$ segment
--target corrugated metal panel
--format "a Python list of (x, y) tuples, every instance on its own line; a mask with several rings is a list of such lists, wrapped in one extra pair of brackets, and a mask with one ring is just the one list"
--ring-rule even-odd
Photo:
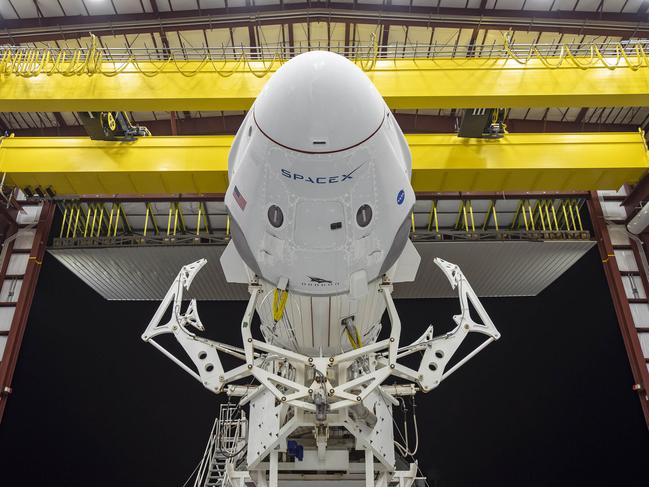
[(447, 280), (433, 262), (434, 257), (438, 257), (459, 265), (474, 289), (479, 296), (533, 296), (538, 294), (555, 280), (591, 248), (595, 241), (548, 241), (538, 242), (522, 241), (474, 242), (433, 242), (416, 244), (422, 260), (415, 282), (395, 284), (395, 297), (403, 298), (453, 297), (458, 294), (451, 289)]
[[(395, 286), (395, 298), (455, 297), (455, 293), (444, 276), (433, 263), (433, 257), (439, 257), (459, 265), (479, 296), (528, 296), (537, 294), (554, 281), (595, 244), (590, 241), (560, 241), (538, 242), (511, 241), (497, 242), (457, 242), (418, 242), (416, 246), (423, 259), (415, 283), (400, 283)], [(246, 285), (227, 284), (218, 261), (224, 247), (216, 245), (198, 246), (49, 249), (51, 254), (105, 298), (111, 300), (161, 300), (182, 266), (201, 258), (208, 258), (208, 263), (192, 283), (191, 296), (201, 300), (236, 300), (247, 299)]]
[(203, 258), (208, 260), (207, 265), (201, 270), (193, 281), (189, 295), (200, 300), (234, 300), (247, 299), (246, 285), (226, 283), (219, 261), (224, 247), (212, 245), (203, 246), (133, 247), (58, 249), (49, 250), (59, 261), (105, 298), (109, 300), (162, 300), (182, 266)]

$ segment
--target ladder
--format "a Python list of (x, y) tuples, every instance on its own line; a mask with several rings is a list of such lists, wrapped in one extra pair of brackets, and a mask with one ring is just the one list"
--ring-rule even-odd
[(228, 403), (220, 405), (219, 416), (215, 419), (204, 454), (195, 479), (194, 487), (225, 487), (227, 478), (226, 469), (228, 462), (234, 464), (246, 453), (244, 448), (247, 437), (247, 420), (243, 411), (236, 405)]
[(215, 454), (212, 458), (208, 472), (203, 487), (221, 487), (224, 485), (225, 477), (225, 471), (227, 459), (221, 455)]
[(37, 202), (21, 199), (13, 202), (17, 208), (17, 213), (5, 206), (5, 200), (0, 203), (1, 218), (7, 221), (9, 227), (4, 233), (5, 237), (0, 254), (0, 421), (12, 390), (12, 377), (17, 364), (19, 351), (25, 331), (30, 308), (34, 295), (42, 263), (55, 210), (55, 204), (51, 201)]
[(640, 400), (645, 420), (649, 428), (649, 266), (644, 241), (626, 231), (627, 210), (621, 204), (628, 192), (625, 185), (618, 191), (606, 191), (592, 192), (588, 204), (594, 231), (619, 324), (634, 380), (633, 388), (637, 393)]

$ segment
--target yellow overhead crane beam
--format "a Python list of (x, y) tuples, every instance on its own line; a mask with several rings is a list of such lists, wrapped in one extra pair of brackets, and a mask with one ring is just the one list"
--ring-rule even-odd
[[(373, 82), (391, 109), (557, 107), (649, 106), (649, 59), (638, 63), (612, 58), (592, 61), (585, 57), (576, 63), (565, 58), (530, 59), (523, 63), (511, 58), (377, 59), (357, 62)], [(146, 61), (82, 63), (60, 62), (39, 63), (37, 58), (3, 61), (0, 55), (0, 111), (175, 111), (248, 110), (268, 79), (281, 65), (283, 61), (240, 60)]]
[[(642, 132), (612, 133), (571, 133), (509, 134), (500, 140), (462, 139), (450, 134), (406, 135), (413, 157), (413, 185), (416, 192), (479, 191), (576, 191), (619, 188), (623, 183), (636, 181), (649, 169), (649, 161)], [(93, 141), (87, 138), (29, 138), (11, 137), (0, 140), (0, 172), (6, 174), (5, 184), (35, 188), (39, 186), (44, 190), (49, 186), (59, 195), (104, 194), (223, 193), (227, 187), (227, 157), (233, 136), (143, 137), (133, 142)]]

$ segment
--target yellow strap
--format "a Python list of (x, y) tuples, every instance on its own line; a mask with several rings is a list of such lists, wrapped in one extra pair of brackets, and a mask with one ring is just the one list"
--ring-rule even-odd
[(285, 306), (288, 296), (288, 291), (286, 290), (281, 291), (281, 298), (279, 289), (275, 288), (274, 293), (272, 310), (273, 316), (275, 322), (279, 321), (282, 317), (284, 312)]

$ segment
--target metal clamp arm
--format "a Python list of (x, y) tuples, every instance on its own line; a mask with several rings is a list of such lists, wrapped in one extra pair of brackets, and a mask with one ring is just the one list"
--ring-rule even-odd
[[(157, 310), (142, 336), (143, 341), (150, 343), (161, 352), (213, 392), (220, 392), (228, 381), (248, 375), (247, 368), (238, 368), (225, 375), (219, 352), (225, 353), (236, 357), (245, 360), (245, 352), (241, 349), (200, 337), (189, 331), (188, 327), (193, 327), (198, 330), (205, 331), (197, 311), (196, 300), (192, 299), (183, 314), (182, 309), (183, 290), (188, 290), (197, 272), (207, 263), (207, 259), (201, 259), (182, 268)], [(185, 351), (197, 370), (193, 370), (153, 339), (166, 332), (172, 334)], [(171, 315), (168, 322), (161, 324), (164, 317), (171, 306)]]
[[(396, 364), (394, 374), (403, 378), (417, 382), (425, 393), (430, 391), (488, 345), (490, 343), (500, 338), (500, 334), (464, 275), (458, 266), (437, 257), (434, 262), (444, 273), (448, 279), (453, 289), (457, 289), (461, 305), (461, 313), (452, 317), (457, 325), (453, 330), (443, 335), (433, 338), (433, 326), (429, 327), (421, 337), (410, 345), (399, 350), (399, 357), (403, 357), (417, 351), (423, 351), (423, 356), (417, 371), (400, 364)], [(471, 331), (487, 335), (487, 339), (447, 370), (448, 364), (466, 337)], [(472, 305), (482, 323), (476, 322), (471, 315), (471, 309)]]

